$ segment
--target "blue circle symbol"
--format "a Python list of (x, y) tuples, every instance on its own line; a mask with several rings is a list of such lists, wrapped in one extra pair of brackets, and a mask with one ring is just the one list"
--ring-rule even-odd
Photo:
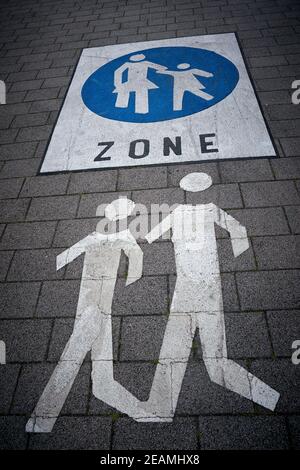
[(191, 115), (211, 107), (224, 99), (233, 91), (239, 80), (239, 73), (235, 65), (225, 57), (209, 50), (189, 47), (160, 47), (134, 52), (115, 59), (97, 69), (84, 83), (81, 94), (84, 103), (93, 113), (111, 120), (138, 123), (148, 123), (169, 120)]

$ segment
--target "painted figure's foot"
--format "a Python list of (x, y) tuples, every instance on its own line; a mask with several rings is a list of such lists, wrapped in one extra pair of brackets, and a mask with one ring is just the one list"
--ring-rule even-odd
[(40, 417), (32, 416), (28, 421), (26, 425), (26, 432), (35, 433), (47, 433), (51, 432), (53, 428), (57, 418), (49, 417)]

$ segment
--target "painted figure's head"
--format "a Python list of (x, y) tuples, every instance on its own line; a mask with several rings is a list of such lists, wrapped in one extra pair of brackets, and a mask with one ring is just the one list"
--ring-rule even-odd
[(180, 180), (180, 186), (183, 190), (191, 192), (198, 192), (203, 191), (209, 188), (212, 184), (212, 180), (210, 176), (208, 174), (200, 172), (195, 172), (187, 175)]
[(186, 63), (182, 63), (177, 65), (177, 69), (184, 70), (188, 69), (190, 68), (190, 64)]
[(106, 206), (105, 211), (105, 217), (111, 221), (115, 221), (123, 219), (125, 219), (131, 215), (134, 209), (135, 205), (135, 203), (131, 200), (126, 197), (120, 197), (112, 202)]
[(145, 59), (145, 55), (143, 54), (136, 54), (131, 56), (130, 57), (130, 61), (134, 62), (138, 62), (143, 60)]

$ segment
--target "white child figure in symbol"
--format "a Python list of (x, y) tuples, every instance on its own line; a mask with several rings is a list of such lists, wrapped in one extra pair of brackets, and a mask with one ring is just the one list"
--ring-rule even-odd
[[(229, 232), (234, 256), (237, 257), (249, 248), (246, 229), (235, 219), (212, 203), (195, 205), (180, 205), (145, 237), (150, 244), (171, 228), (175, 253), (177, 277), (172, 303), (158, 362), (149, 398), (144, 408), (149, 411), (149, 417), (140, 421), (154, 421), (150, 413), (157, 416), (156, 421), (172, 421), (175, 411), (196, 330), (198, 329), (201, 341), (203, 358), (209, 376), (212, 381), (270, 410), (274, 410), (280, 394), (232, 360), (228, 359), (226, 340), (220, 271), (215, 230), (215, 223)], [(212, 183), (210, 176), (204, 173), (190, 173), (179, 182), (182, 189), (193, 192), (202, 191), (210, 187)]]
[(183, 107), (183, 103), (184, 95), (187, 91), (207, 101), (211, 100), (215, 97), (203, 91), (205, 87), (196, 77), (196, 76), (209, 78), (213, 77), (213, 74), (196, 68), (191, 69), (190, 64), (186, 63), (182, 63), (177, 65), (178, 71), (174, 71), (170, 70), (161, 71), (160, 73), (170, 75), (174, 78), (173, 99), (173, 111), (181, 111)]
[[(114, 379), (113, 372), (113, 357), (111, 309), (117, 276), (118, 268), (122, 250), (127, 255), (129, 263), (126, 287), (142, 277), (143, 253), (129, 229), (110, 234), (104, 234), (99, 231), (98, 229), (62, 253), (57, 258), (57, 270), (62, 268), (84, 253), (85, 255), (79, 296), (73, 332), (52, 375), (41, 396), (26, 426), (26, 431), (41, 433), (51, 432), (70, 391), (87, 353), (91, 351), (92, 365), (92, 378), (93, 394), (99, 399), (120, 411), (134, 418), (150, 416), (143, 411), (143, 404)], [(106, 218), (115, 221), (127, 218), (133, 211), (135, 204), (126, 198), (121, 198), (108, 205), (105, 209)], [(100, 222), (99, 230), (103, 227)]]
[[(148, 70), (151, 69), (161, 72), (167, 69), (164, 66), (145, 60), (145, 55), (141, 54), (135, 54), (130, 57), (130, 62), (125, 63), (115, 71), (114, 80), (114, 84), (115, 88), (112, 93), (117, 93), (117, 97), (115, 106), (121, 108), (127, 108), (129, 104), (130, 93), (134, 93), (135, 101), (135, 113), (146, 114), (149, 112), (149, 90), (158, 88), (158, 86), (147, 78)], [(127, 72), (127, 80), (123, 82), (123, 75), (126, 70)]]

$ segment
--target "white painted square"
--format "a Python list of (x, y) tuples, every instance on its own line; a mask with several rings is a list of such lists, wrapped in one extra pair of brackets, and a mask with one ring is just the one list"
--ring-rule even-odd
[[(81, 56), (49, 144), (40, 173), (164, 164), (258, 157), (272, 157), (276, 155), (246, 69), (238, 43), (234, 33), (229, 33), (135, 43), (84, 49)], [(122, 73), (117, 92), (113, 93), (116, 74), (105, 73), (112, 65), (112, 61), (130, 54), (125, 61), (136, 74), (129, 79), (129, 68)], [(142, 53), (145, 57), (138, 62), (150, 61), (149, 70), (142, 78), (136, 65), (138, 61), (130, 57)], [(129, 156), (130, 143), (138, 140), (149, 141), (149, 153), (144, 143), (130, 146), (136, 153), (148, 153), (142, 158), (133, 158)], [(177, 68), (177, 62), (186, 62), (185, 54), (193, 60), (191, 73), (182, 66)], [(94, 161), (100, 152), (106, 148), (103, 142), (113, 142), (103, 156), (106, 160)], [(222, 99), (222, 94), (236, 79), (235, 67), (239, 77), (234, 89)], [(171, 147), (164, 155), (164, 141), (177, 144), (177, 155)], [(103, 115), (98, 115), (87, 106), (87, 101), (98, 107)], [(105, 76), (105, 80), (91, 79), (86, 83), (90, 76), (100, 69), (97, 76)], [(144, 91), (144, 102), (136, 85), (138, 79)], [(131, 117), (141, 122), (126, 122), (123, 116)], [(206, 106), (210, 106), (195, 113), (195, 107)], [(84, 103), (81, 93), (84, 86), (86, 94)], [(122, 108), (116, 106), (118, 95)], [(150, 59), (156, 54), (157, 62)], [(129, 101), (126, 109), (126, 92)], [(183, 93), (182, 101), (177, 95)], [(228, 64), (228, 69), (224, 68), (222, 64)], [(202, 149), (199, 136), (202, 135)], [(220, 97), (220, 101), (210, 104)]]

